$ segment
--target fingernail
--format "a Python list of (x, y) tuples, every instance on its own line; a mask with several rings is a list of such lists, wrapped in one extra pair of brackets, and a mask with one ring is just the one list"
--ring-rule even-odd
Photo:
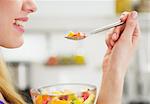
[(137, 12), (135, 11), (134, 10), (131, 14), (132, 18), (136, 19), (137, 17)]

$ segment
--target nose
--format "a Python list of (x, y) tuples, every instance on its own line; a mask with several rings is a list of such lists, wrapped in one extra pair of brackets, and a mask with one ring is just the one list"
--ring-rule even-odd
[(22, 8), (22, 10), (28, 13), (32, 13), (36, 11), (37, 9), (37, 8), (34, 2), (32, 1), (34, 0), (24, 0)]

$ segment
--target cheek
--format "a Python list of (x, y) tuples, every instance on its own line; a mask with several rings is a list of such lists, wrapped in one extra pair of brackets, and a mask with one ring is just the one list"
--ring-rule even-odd
[(0, 46), (2, 46), (8, 48), (13, 48), (20, 47), (23, 43), (23, 37), (22, 33), (17, 32), (14, 28), (12, 24), (10, 24), (7, 22), (4, 23), (0, 22)]
[(2, 46), (8, 48), (13, 48), (20, 47), (23, 43), (23, 34), (19, 32), (14, 28), (13, 24), (5, 20), (2, 21), (4, 22), (0, 22), (0, 46)]
[[(22, 16), (21, 12), (22, 8), (22, 1), (24, 0), (0, 0), (0, 22), (3, 21), (6, 23), (7, 22), (12, 23), (14, 19), (20, 16), (21, 14)], [(8, 25), (7, 23), (6, 25)]]
[[(20, 14), (22, 3), (21, 4), (22, 0), (0, 0), (0, 46), (13, 48), (21, 46), (23, 43), (23, 39), (21, 34), (17, 32), (16, 31), (13, 26), (13, 21), (15, 18), (20, 16)], [(7, 7), (6, 5), (7, 3)]]
[[(10, 26), (9, 26), (7, 21), (4, 19), (2, 20), (4, 21), (0, 21), (0, 42), (3, 40), (7, 39), (7, 34), (9, 33), (8, 29), (10, 29)], [(6, 21), (6, 22), (5, 23), (5, 21)]]

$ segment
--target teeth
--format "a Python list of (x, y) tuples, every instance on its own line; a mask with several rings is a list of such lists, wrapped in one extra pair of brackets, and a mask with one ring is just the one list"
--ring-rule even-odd
[(19, 26), (24, 26), (24, 22), (19, 20), (15, 20), (15, 24)]

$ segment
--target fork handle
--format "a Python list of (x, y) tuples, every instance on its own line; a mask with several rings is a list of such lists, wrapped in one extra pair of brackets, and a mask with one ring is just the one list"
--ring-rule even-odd
[(92, 34), (96, 34), (100, 32), (104, 31), (117, 26), (123, 25), (125, 22), (121, 22), (119, 21), (114, 23), (113, 23), (102, 27), (94, 30), (89, 33)]

